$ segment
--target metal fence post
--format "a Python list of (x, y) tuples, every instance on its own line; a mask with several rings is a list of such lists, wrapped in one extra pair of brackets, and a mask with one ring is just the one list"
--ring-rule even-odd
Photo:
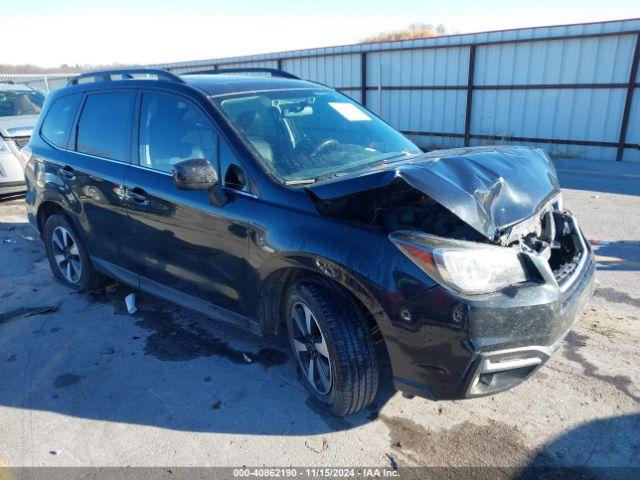
[(45, 75), (44, 77), (44, 81), (46, 92), (49, 93), (50, 91), (50, 89), (47, 76)]
[(640, 34), (638, 34), (636, 40), (636, 44), (633, 58), (631, 68), (624, 109), (622, 118), (618, 145), (616, 157), (616, 161), (622, 161), (625, 147), (628, 124), (634, 91), (636, 87), (636, 81), (638, 70), (638, 66), (640, 59)]
[(465, 147), (469, 146), (472, 109), (472, 103), (474, 82), (475, 60), (476, 45), (471, 45), (469, 48), (469, 57), (468, 78), (466, 91), (467, 93), (466, 102), (465, 119), (464, 142)]
[(361, 105), (366, 107), (367, 103), (367, 53), (362, 51), (360, 55), (361, 69), (361, 90), (360, 88), (361, 94)]

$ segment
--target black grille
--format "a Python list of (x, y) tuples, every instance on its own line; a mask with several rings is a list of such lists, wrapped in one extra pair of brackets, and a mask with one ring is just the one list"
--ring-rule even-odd
[(28, 136), (24, 136), (26, 137), (13, 137), (12, 140), (13, 140), (15, 144), (19, 149), (25, 146), (29, 143), (30, 137)]

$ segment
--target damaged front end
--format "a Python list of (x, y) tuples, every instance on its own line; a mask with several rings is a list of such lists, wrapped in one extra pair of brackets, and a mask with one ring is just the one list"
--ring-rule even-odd
[[(555, 169), (549, 158), (542, 150), (523, 147), (476, 147), (472, 148), (435, 151), (394, 162), (375, 165), (369, 169), (342, 176), (335, 180), (312, 185), (308, 187), (316, 199), (321, 212), (329, 215), (355, 217), (366, 215), (366, 207), (376, 213), (380, 210), (384, 212), (400, 207), (406, 212), (410, 203), (431, 200), (443, 207), (482, 236), (495, 243), (504, 243), (516, 225), (532, 217), (542, 210), (560, 191)], [(348, 205), (350, 210), (355, 203), (358, 212), (341, 211)], [(422, 206), (430, 209), (429, 203)]]
[(489, 293), (514, 285), (526, 282), (544, 283), (565, 290), (586, 260), (589, 248), (573, 216), (561, 208), (561, 197), (559, 196), (536, 215), (500, 239), (509, 238), (509, 243), (500, 245), (446, 238), (415, 230), (400, 230), (389, 233), (389, 238), (401, 251), (432, 278), (442, 285), (459, 294), (468, 295)]
[(381, 166), (366, 172), (310, 187), (317, 207), (322, 214), (356, 223), (385, 232), (397, 247), (432, 278), (453, 291), (463, 294), (489, 293), (514, 284), (529, 281), (551, 282), (558, 286), (564, 285), (586, 257), (587, 245), (571, 214), (563, 210), (562, 199), (555, 170), (548, 157), (540, 150), (521, 147), (482, 147), (428, 153), (401, 162)]
[(555, 169), (543, 151), (520, 147), (495, 147), (433, 152), (351, 176), (308, 187), (320, 213), (384, 234), (401, 252), (438, 284), (405, 301), (385, 335), (394, 373), (394, 383), (399, 390), (435, 399), (455, 399), (489, 394), (509, 388), (527, 378), (549, 358), (589, 300), (594, 286), (593, 254), (574, 217), (564, 208)]

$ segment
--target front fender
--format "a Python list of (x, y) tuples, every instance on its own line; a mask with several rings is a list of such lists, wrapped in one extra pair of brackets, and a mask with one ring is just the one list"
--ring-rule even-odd
[(294, 254), (285, 253), (272, 258), (256, 272), (260, 283), (260, 290), (264, 287), (269, 278), (285, 270), (299, 270), (322, 277), (339, 284), (356, 297), (367, 309), (374, 316), (384, 309), (371, 289), (371, 283), (351, 271), (348, 267), (323, 256), (306, 252), (299, 252)]
[(399, 319), (399, 311), (407, 301), (435, 285), (431, 279), (397, 249), (383, 232), (361, 227), (342, 221), (303, 212), (283, 209), (266, 204), (257, 204), (255, 218), (262, 219), (261, 225), (253, 225), (250, 258), (253, 276), (250, 280), (256, 293), (254, 311), (259, 312), (258, 301), (264, 289), (278, 272), (289, 269), (301, 269), (335, 281), (355, 296), (375, 319), (383, 332)]

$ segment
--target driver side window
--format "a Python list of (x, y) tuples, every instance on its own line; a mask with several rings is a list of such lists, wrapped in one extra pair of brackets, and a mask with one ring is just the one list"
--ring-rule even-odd
[(171, 172), (174, 164), (185, 160), (196, 159), (208, 159), (217, 170), (217, 148), (218, 136), (217, 131), (211, 122), (200, 109), (183, 98), (166, 94), (151, 92), (143, 93), (140, 115), (139, 150), (139, 165), (164, 172)]

